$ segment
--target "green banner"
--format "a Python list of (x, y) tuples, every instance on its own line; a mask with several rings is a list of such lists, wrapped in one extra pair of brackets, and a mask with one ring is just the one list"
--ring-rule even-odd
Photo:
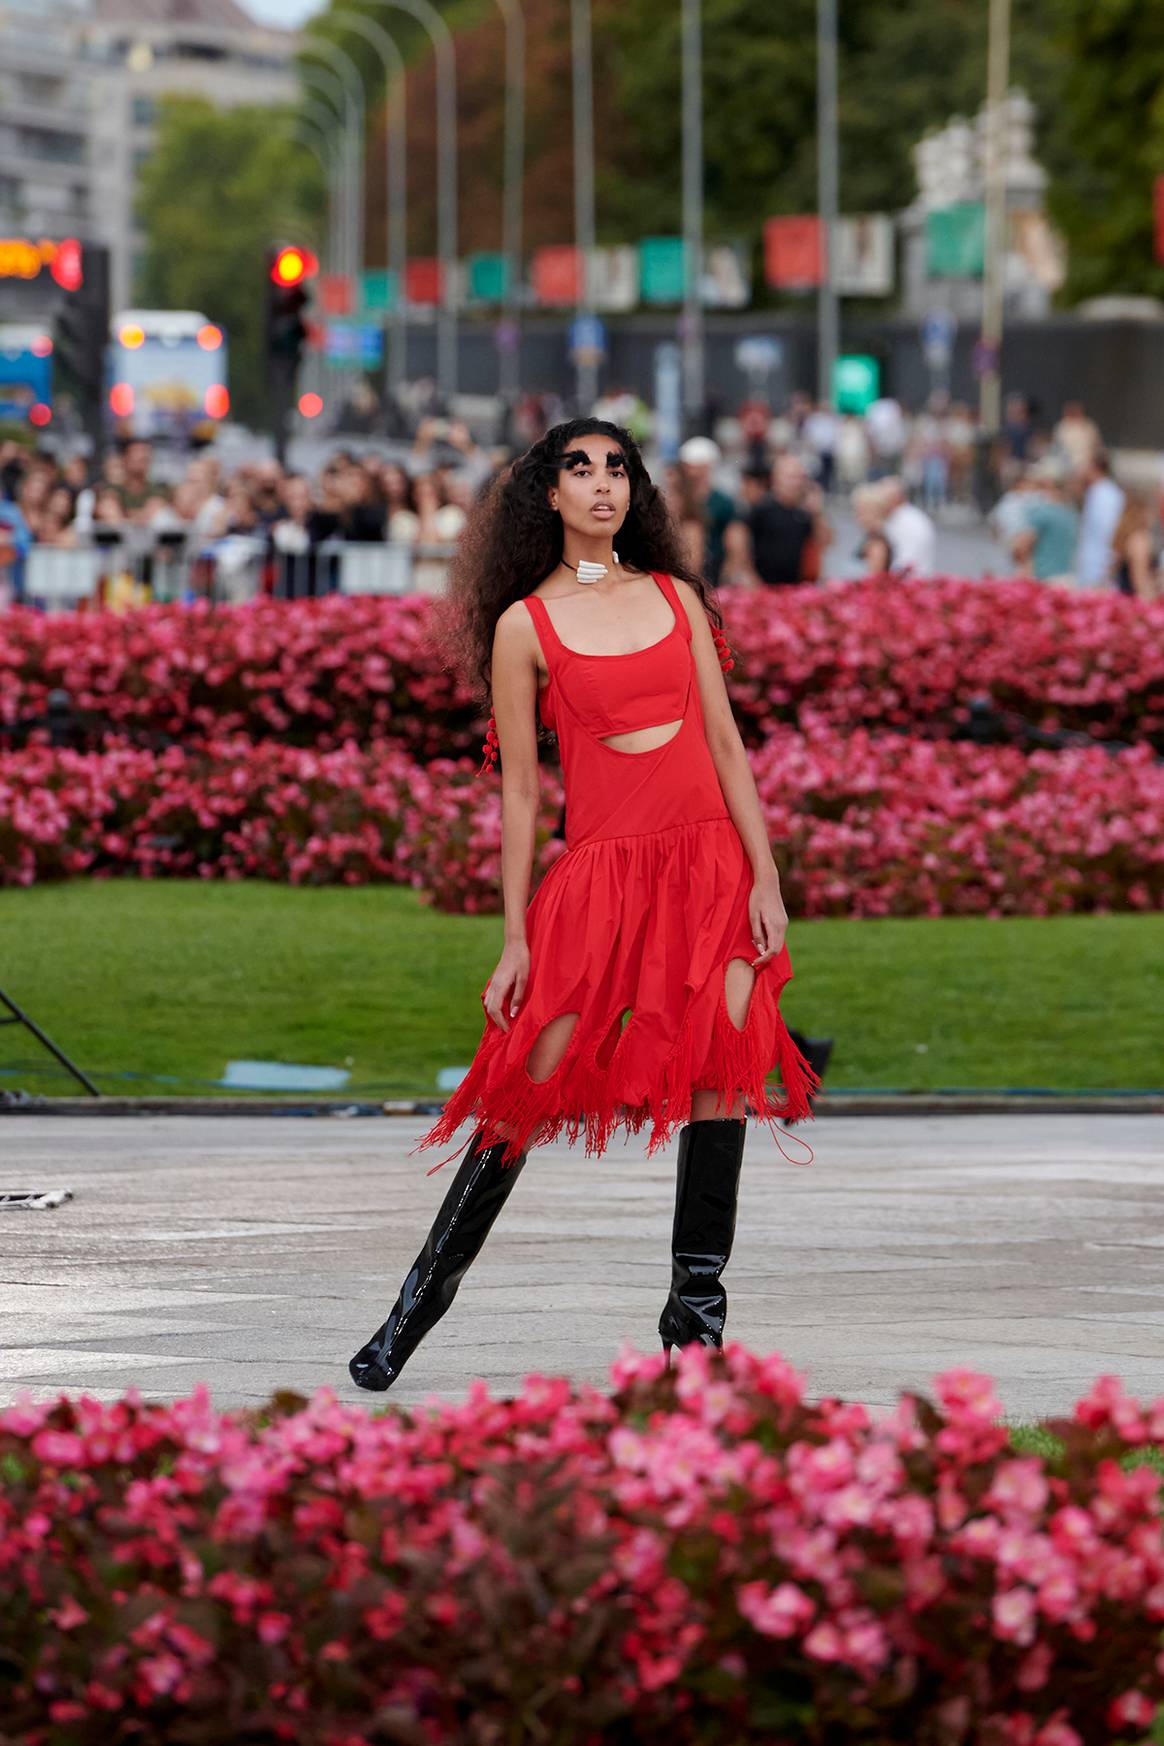
[(981, 278), (983, 274), (985, 243), (985, 205), (981, 202), (961, 202), (926, 214), (927, 272), (929, 277)]
[(475, 301), (496, 303), (504, 300), (507, 292), (508, 275), (506, 257), (499, 253), (476, 253), (468, 258), (468, 295)]
[(398, 295), (397, 274), (389, 269), (370, 269), (362, 272), (360, 278), (361, 309), (364, 314), (386, 313), (395, 309)]
[(645, 238), (639, 243), (640, 294), (645, 303), (667, 304), (683, 302), (685, 288), (684, 261), (684, 243), (681, 237), (659, 236)]

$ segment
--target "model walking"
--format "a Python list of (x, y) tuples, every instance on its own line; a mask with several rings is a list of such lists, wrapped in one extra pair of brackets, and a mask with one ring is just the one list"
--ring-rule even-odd
[[(671, 1289), (658, 1326), (664, 1345), (722, 1345), (727, 1306), (721, 1275), (731, 1254), (748, 1107), (767, 1124), (809, 1116), (819, 1077), (792, 1042), (778, 1007), (791, 973), (785, 937), (788, 921), (754, 783), (720, 671), (731, 664), (706, 583), (682, 564), (675, 530), (628, 431), (602, 420), (577, 420), (553, 428), (494, 483), (465, 530), (452, 570), (449, 603), (461, 627), (459, 652), (494, 699), (483, 770), (502, 752), (504, 950), (483, 992), (485, 1030), (468, 1072), (414, 1152), (449, 1139), (471, 1117), (477, 1125), (453, 1182), (385, 1323), (349, 1363), (355, 1382), (384, 1391), (449, 1305), (535, 1144), (584, 1133), (587, 1155), (600, 1156), (617, 1129), (633, 1135), (649, 1122), (648, 1156), (679, 1132)], [(538, 799), (537, 715), (557, 735), (566, 796), (566, 849), (528, 902)], [(784, 1098), (770, 1100), (764, 1078), (779, 1066)]]

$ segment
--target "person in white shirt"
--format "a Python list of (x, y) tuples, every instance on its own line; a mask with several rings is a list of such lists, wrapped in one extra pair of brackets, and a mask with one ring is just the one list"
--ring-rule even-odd
[(882, 500), (885, 506), (882, 525), (892, 549), (894, 569), (907, 572), (916, 577), (931, 577), (936, 569), (936, 526), (927, 514), (909, 501), (900, 476), (892, 475), (881, 481)]
[(1111, 476), (1110, 464), (1106, 451), (1097, 450), (1079, 476), (1084, 487), (1075, 570), (1079, 587), (1091, 589), (1112, 586), (1113, 538), (1125, 504), (1125, 495)]
[(908, 439), (908, 428), (901, 404), (893, 396), (883, 396), (870, 404), (865, 413), (865, 422), (873, 457), (874, 476), (887, 477), (895, 473), (902, 461)]

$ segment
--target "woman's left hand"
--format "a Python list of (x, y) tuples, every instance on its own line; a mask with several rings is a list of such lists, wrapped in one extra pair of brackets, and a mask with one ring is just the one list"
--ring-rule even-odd
[(757, 969), (782, 951), (789, 919), (783, 902), (778, 879), (754, 882), (749, 899), (749, 917), (753, 943), (759, 955), (752, 962), (752, 968)]

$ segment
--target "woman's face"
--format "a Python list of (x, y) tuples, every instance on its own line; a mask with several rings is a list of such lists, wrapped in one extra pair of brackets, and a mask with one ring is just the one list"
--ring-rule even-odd
[(630, 506), (630, 482), (626, 459), (614, 439), (597, 433), (578, 437), (565, 456), (556, 484), (550, 488), (549, 501), (561, 516), (565, 528), (590, 538), (613, 537), (625, 520)]

